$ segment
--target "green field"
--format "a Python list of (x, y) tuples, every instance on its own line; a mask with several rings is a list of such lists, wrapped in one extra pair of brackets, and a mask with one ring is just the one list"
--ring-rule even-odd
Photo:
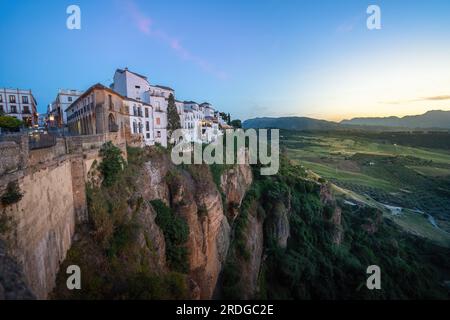
[[(350, 132), (346, 134), (341, 132), (334, 134), (329, 132), (321, 133), (282, 131), (282, 145), (291, 159), (301, 164), (312, 173), (330, 181), (345, 193), (351, 193), (353, 199), (357, 198), (372, 205), (377, 205), (385, 211), (386, 215), (409, 232), (431, 239), (445, 245), (450, 245), (450, 151), (446, 149), (434, 149), (410, 145), (404, 146), (374, 137), (370, 138), (355, 135)], [(383, 205), (397, 206), (405, 209), (402, 215), (393, 217)], [(432, 216), (435, 220), (438, 227), (432, 225), (429, 220), (415, 211), (423, 212)]]

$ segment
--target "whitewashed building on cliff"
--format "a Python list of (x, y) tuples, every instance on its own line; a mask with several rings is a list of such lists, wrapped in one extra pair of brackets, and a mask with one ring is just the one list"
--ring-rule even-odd
[[(175, 97), (175, 90), (167, 86), (155, 85), (150, 84), (149, 79), (145, 76), (126, 69), (116, 69), (114, 76), (114, 80), (109, 89), (121, 97), (125, 112), (128, 116), (130, 132), (133, 137), (139, 136), (145, 145), (150, 145), (159, 144), (166, 147), (168, 142), (167, 129), (168, 120), (167, 118), (168, 100), (171, 94)], [(190, 141), (201, 143), (207, 143), (215, 141), (221, 133), (221, 124), (225, 121), (220, 118), (220, 114), (208, 103), (199, 104), (193, 101), (185, 101), (175, 100), (175, 104), (180, 118), (181, 129), (186, 129), (187, 133), (186, 138)], [(82, 129), (77, 131), (83, 134), (93, 131)], [(68, 113), (73, 113), (73, 107), (67, 108)], [(74, 129), (73, 121), (70, 121), (72, 129)]]

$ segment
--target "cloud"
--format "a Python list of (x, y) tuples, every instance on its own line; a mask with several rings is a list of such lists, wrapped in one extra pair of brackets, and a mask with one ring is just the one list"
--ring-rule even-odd
[(406, 100), (402, 100), (392, 101), (380, 102), (383, 104), (400, 104), (416, 102), (431, 101), (441, 101), (450, 100), (450, 95), (437, 95), (437, 96), (421, 97), (416, 99)]
[(442, 95), (438, 96), (435, 96), (423, 98), (422, 101), (437, 101), (446, 100), (450, 100), (450, 95)]
[(229, 77), (227, 73), (217, 68), (212, 64), (200, 57), (194, 54), (181, 44), (178, 39), (162, 30), (155, 27), (152, 19), (141, 12), (141, 11), (133, 0), (126, 0), (125, 9), (126, 7), (127, 12), (141, 33), (149, 37), (156, 38), (171, 48), (175, 53), (178, 56), (182, 59), (193, 63), (204, 71), (213, 75), (219, 79), (225, 80)]

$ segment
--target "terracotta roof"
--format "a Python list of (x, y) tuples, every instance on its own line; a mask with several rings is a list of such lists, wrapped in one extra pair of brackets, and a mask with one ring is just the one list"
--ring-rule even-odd
[(73, 105), (88, 95), (94, 90), (104, 90), (110, 93), (114, 94), (119, 97), (123, 99), (127, 99), (112, 89), (105, 86), (100, 83), (97, 83), (90, 87), (64, 110), (65, 111), (66, 111)]

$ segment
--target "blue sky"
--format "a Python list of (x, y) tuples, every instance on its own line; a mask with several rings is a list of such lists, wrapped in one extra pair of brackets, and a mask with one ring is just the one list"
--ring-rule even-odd
[[(97, 82), (107, 85), (111, 82), (115, 69), (125, 67), (148, 76), (152, 83), (171, 86), (176, 89), (177, 98), (209, 102), (238, 118), (262, 116), (307, 116), (335, 120), (353, 116), (418, 114), (430, 109), (450, 109), (450, 1), (350, 1), (296, 1), (292, 0), (230, 1), (151, 1), (130, 0), (64, 1), (0, 0), (0, 38), (3, 42), (0, 58), (0, 87), (31, 88), (37, 97), (40, 113), (53, 100), (59, 88), (84, 89)], [(71, 3), (81, 7), (82, 30), (67, 30), (66, 25), (66, 9)], [(369, 31), (366, 27), (366, 9), (372, 3), (381, 7), (382, 29)]]

